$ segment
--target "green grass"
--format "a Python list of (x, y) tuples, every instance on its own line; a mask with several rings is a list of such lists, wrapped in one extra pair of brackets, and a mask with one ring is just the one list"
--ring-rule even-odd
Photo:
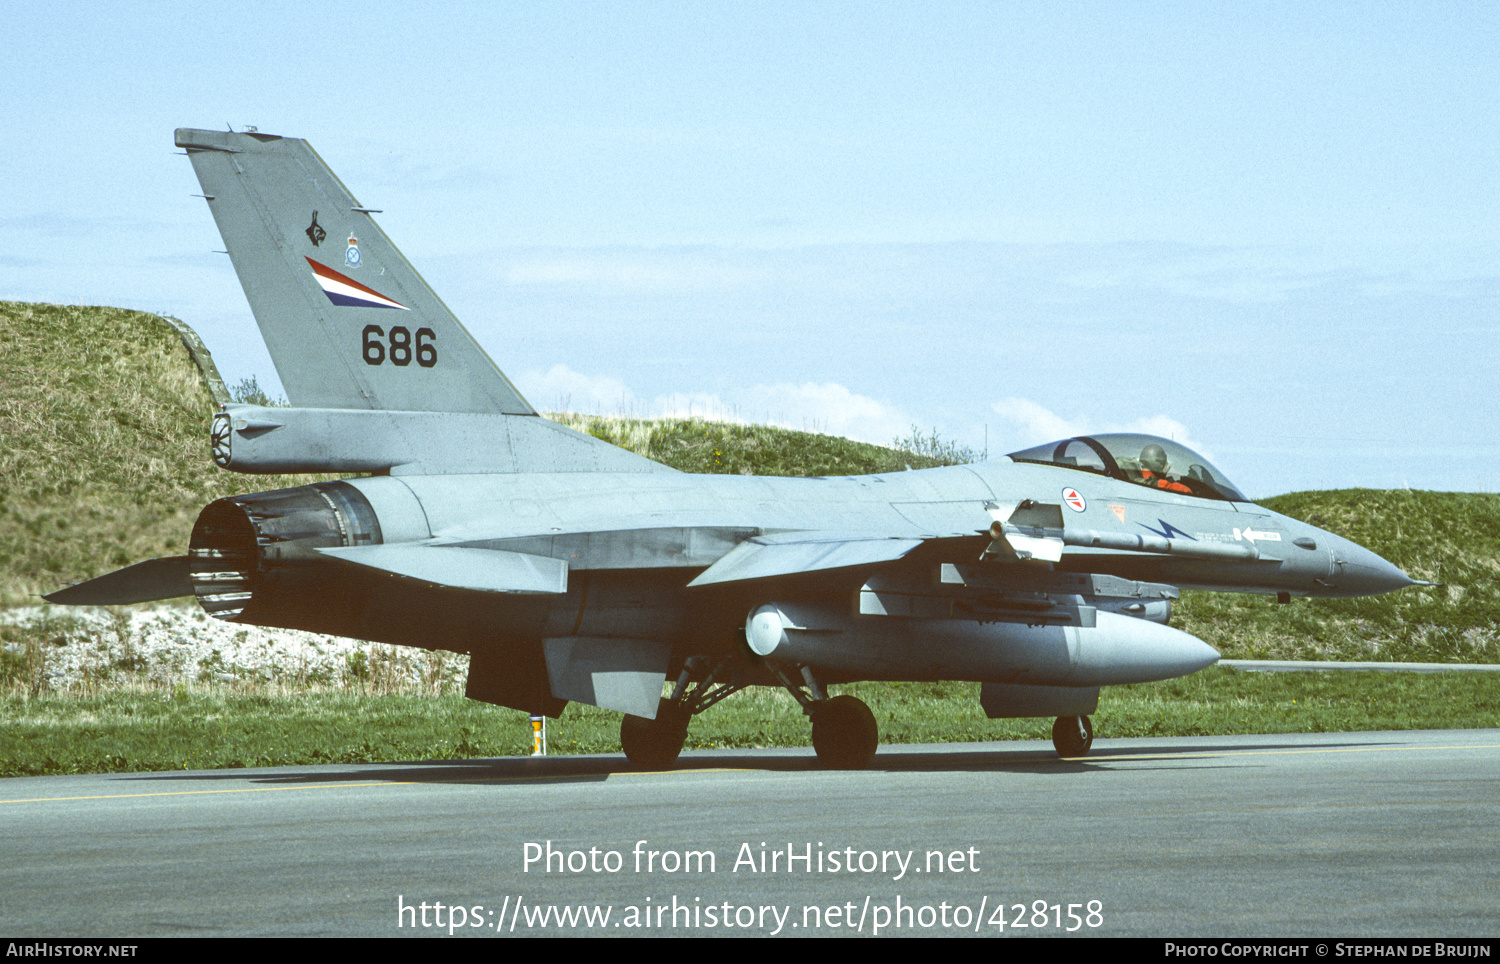
[(1442, 588), (1412, 589), (1364, 599), (1297, 600), (1286, 606), (1271, 605), (1266, 597), (1221, 593), (1187, 592), (1173, 614), (1173, 625), (1205, 640), (1227, 658), (1500, 663), (1500, 495), (1354, 489), (1290, 494), (1263, 500), (1266, 507), (1332, 531), (1376, 551), (1416, 578), (1445, 584)]
[(208, 455), (208, 428), (214, 408), (206, 386), (174, 329), (154, 315), (111, 308), (0, 302), (0, 343), (6, 347), (0, 389), (0, 605), (34, 602), (35, 595), (145, 559), (185, 553), (188, 536), (200, 509), (212, 500), (245, 491), (260, 491), (306, 483), (307, 477), (245, 477), (217, 470)]
[[(6, 725), (0, 729), (0, 776), (145, 771), (516, 756), (531, 752), (526, 714), (470, 701), (461, 696), (373, 695), (349, 691), (180, 687), (105, 689), (86, 696), (9, 697), (0, 701)], [(1489, 674), (1306, 673), (1266, 674), (1212, 669), (1180, 680), (1106, 689), (1094, 721), (1097, 738), (1500, 727), (1500, 689)], [(837, 688), (865, 699), (877, 717), (883, 744), (1049, 739), (1051, 720), (986, 720), (979, 706), (977, 683), (868, 683)], [(809, 726), (796, 703), (782, 690), (756, 689), (736, 694), (692, 721), (689, 749), (807, 747)], [(549, 749), (553, 754), (618, 753), (619, 714), (573, 703), (560, 719), (548, 722)]]
[(912, 448), (890, 448), (834, 437), (773, 426), (715, 422), (698, 418), (676, 419), (635, 419), (565, 413), (548, 416), (554, 420), (677, 469), (697, 474), (736, 474), (801, 477), (872, 474), (958, 463), (967, 451), (932, 446), (915, 434), (903, 442)]

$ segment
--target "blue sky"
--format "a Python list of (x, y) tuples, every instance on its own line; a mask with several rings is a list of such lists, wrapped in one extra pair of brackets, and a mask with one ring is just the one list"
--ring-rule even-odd
[(1079, 431), (1152, 430), (1202, 448), (1249, 494), (1353, 486), (1500, 491), (1500, 408), (1493, 371), (1500, 354), (1500, 8), (1483, 3), (1317, 4), (748, 4), (42, 3), (7, 3), (8, 48), (0, 88), (0, 299), (127, 306), (177, 315), (200, 329), (228, 378), (275, 378), (186, 159), (173, 154), (173, 128), (242, 126), (309, 139), (510, 376), (538, 407), (650, 414), (689, 412), (787, 424), (883, 442), (916, 426), (996, 454)]

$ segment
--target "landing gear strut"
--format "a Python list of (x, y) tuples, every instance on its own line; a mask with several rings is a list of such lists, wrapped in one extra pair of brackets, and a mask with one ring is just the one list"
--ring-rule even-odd
[(1065, 758), (1086, 756), (1093, 743), (1093, 730), (1089, 716), (1066, 716), (1057, 718), (1052, 729), (1052, 740), (1057, 753)]
[(809, 667), (800, 667), (800, 682), (789, 673), (791, 667), (767, 660), (766, 664), (799, 703), (812, 722), (812, 744), (821, 764), (828, 769), (864, 769), (870, 765), (878, 748), (879, 738), (878, 726), (873, 714), (866, 704), (857, 698), (847, 694), (828, 698)]
[[(655, 719), (626, 715), (621, 721), (620, 744), (631, 765), (644, 770), (671, 769), (685, 745), (689, 721), (695, 715), (749, 684), (737, 678), (731, 663), (696, 656), (687, 661), (670, 698), (661, 699)], [(765, 660), (765, 665), (796, 699), (812, 722), (812, 743), (821, 765), (830, 769), (862, 769), (870, 766), (879, 745), (878, 725), (869, 707), (856, 697), (844, 694), (829, 699), (809, 668)]]
[(655, 720), (629, 715), (624, 716), (621, 723), (620, 740), (622, 749), (631, 765), (644, 770), (665, 770), (674, 765), (685, 744), (689, 722), (693, 716), (744, 687), (744, 683), (734, 681), (732, 671), (720, 660), (694, 657), (687, 660), (670, 697), (661, 699)]

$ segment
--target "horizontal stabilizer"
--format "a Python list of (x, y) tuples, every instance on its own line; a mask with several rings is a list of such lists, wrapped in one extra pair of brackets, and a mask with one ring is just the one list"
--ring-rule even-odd
[(192, 595), (192, 579), (187, 572), (187, 556), (166, 556), (166, 559), (148, 559), (104, 576), (44, 595), (42, 599), (60, 606), (125, 606), (130, 603), (153, 603), (158, 600), (174, 600), (182, 595)]
[(688, 584), (693, 587), (884, 563), (900, 559), (924, 542), (919, 538), (890, 538), (857, 534), (818, 532), (800, 532), (753, 537), (737, 546)]
[(566, 593), (568, 565), (562, 560), (511, 552), (472, 548), (416, 545), (375, 545), (318, 549), (321, 553), (340, 560), (447, 587), (499, 593)]
[(63, 605), (120, 605), (161, 600), (194, 595), (187, 555), (149, 560), (43, 596), (47, 602)]

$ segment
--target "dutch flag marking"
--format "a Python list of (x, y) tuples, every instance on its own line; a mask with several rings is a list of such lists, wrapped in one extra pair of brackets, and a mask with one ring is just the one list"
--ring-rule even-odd
[(391, 308), (403, 310), (410, 310), (405, 306), (346, 276), (310, 258), (306, 258), (319, 285), (332, 303), (341, 306)]

